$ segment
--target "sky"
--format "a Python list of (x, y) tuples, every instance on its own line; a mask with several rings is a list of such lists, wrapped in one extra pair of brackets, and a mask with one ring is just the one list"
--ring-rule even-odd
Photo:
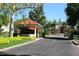
[(65, 9), (67, 5), (65, 4), (67, 3), (47, 3), (49, 4), (44, 4), (44, 11), (45, 15), (47, 18), (47, 20), (55, 20), (53, 19), (58, 20), (59, 20), (59, 18), (63, 21), (67, 20), (66, 19)]
[[(44, 12), (47, 19), (48, 20), (52, 20), (50, 21), (54, 20), (58, 20), (61, 19), (63, 21), (67, 20), (66, 19), (65, 9), (66, 7), (66, 3), (46, 3), (48, 4), (44, 4)], [(26, 17), (28, 18), (29, 9), (26, 9), (25, 12), (27, 16)], [(17, 15), (15, 18), (17, 19), (22, 18), (21, 15)], [(24, 11), (23, 10), (23, 12), (24, 12)]]

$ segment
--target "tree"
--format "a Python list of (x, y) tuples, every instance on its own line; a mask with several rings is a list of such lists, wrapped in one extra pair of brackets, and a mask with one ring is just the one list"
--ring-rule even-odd
[(62, 26), (66, 26), (68, 24), (66, 22), (62, 22)]
[(8, 25), (9, 21), (9, 17), (7, 15), (6, 11), (2, 11), (1, 13), (0, 11), (0, 26), (4, 25)]
[(57, 23), (58, 25), (62, 25), (62, 22), (60, 18)]
[(52, 25), (53, 24), (52, 21), (47, 21), (47, 23), (45, 27), (48, 28), (50, 28)]
[(7, 26), (9, 23), (9, 17), (7, 15), (6, 11), (2, 11), (1, 13), (0, 11), (0, 29), (2, 25), (3, 25)]
[(72, 27), (76, 25), (77, 24), (77, 20), (79, 20), (79, 4), (75, 3), (68, 3), (66, 9), (65, 10), (67, 17), (67, 24), (72, 26)]
[(10, 25), (9, 36), (13, 36), (13, 18), (12, 17), (15, 12), (22, 9), (28, 8), (32, 8), (32, 5), (34, 4), (26, 4), (22, 3), (24, 4), (16, 3), (8, 3), (10, 4), (6, 3), (1, 3), (0, 5), (0, 9), (1, 11), (6, 10), (8, 12), (6, 12), (10, 20)]
[(39, 23), (43, 26), (45, 26), (47, 22), (45, 15), (44, 17), (43, 5), (44, 4), (37, 4), (37, 5), (34, 9), (33, 11), (32, 9), (29, 13), (29, 18), (33, 20), (38, 22)]
[(57, 25), (57, 21), (55, 20), (53, 20), (53, 24), (51, 25), (55, 27)]
[(44, 9), (43, 11), (44, 7), (43, 9), (43, 4), (36, 4), (34, 9), (32, 10), (30, 10), (29, 14), (29, 18), (33, 20), (39, 22), (37, 23), (41, 24), (42, 28), (42, 32), (41, 30), (42, 34), (44, 34), (45, 35), (48, 31), (48, 23), (47, 25), (48, 22), (44, 14)]

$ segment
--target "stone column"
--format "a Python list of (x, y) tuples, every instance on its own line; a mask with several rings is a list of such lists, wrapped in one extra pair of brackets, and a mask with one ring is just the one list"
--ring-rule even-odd
[(36, 28), (34, 31), (34, 32), (36, 38)]

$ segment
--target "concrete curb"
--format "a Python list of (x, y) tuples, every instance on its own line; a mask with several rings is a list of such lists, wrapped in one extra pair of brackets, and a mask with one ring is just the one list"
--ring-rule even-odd
[(73, 40), (72, 39), (72, 43), (76, 45), (79, 45), (79, 43), (77, 41)]
[(26, 45), (37, 41), (43, 38), (36, 38), (36, 40), (28, 42), (21, 44), (9, 47), (2, 49), (0, 49), (0, 52), (3, 51), (7, 50), (18, 47), (22, 46), (26, 44)]

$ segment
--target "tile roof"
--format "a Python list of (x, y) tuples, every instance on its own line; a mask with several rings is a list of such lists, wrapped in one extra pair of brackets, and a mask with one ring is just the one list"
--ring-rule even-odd
[(32, 25), (40, 24), (38, 22), (30, 19), (26, 19), (28, 20), (22, 20), (15, 23), (18, 24), (34, 24)]

